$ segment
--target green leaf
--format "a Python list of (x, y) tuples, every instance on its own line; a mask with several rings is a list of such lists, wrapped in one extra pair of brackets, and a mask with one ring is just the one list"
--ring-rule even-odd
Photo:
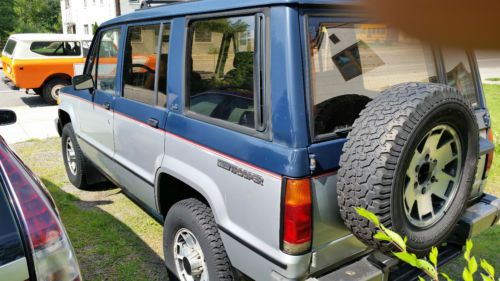
[(360, 207), (356, 207), (355, 209), (358, 214), (363, 217), (372, 222), (375, 226), (379, 227), (381, 225), (377, 216), (371, 212), (365, 209)]
[(470, 256), (473, 245), (472, 241), (470, 239), (466, 241), (466, 249), (464, 253), (464, 257), (466, 261), (469, 261), (470, 260)]
[(481, 272), (482, 280), (485, 281), (493, 281), (495, 280), (490, 277), (482, 273)]
[(383, 232), (381, 231), (377, 232), (374, 236), (374, 238), (378, 240), (392, 242), (392, 239)]
[(419, 268), (418, 265), (418, 258), (413, 254), (411, 254), (407, 252), (396, 252), (398, 253), (393, 253), (396, 257), (406, 263), (411, 265), (411, 266)]
[(432, 264), (427, 261), (422, 259), (418, 259), (417, 262), (417, 267), (421, 269), (427, 273), (433, 280), (438, 280), (438, 274), (435, 268)]
[(476, 271), (477, 273), (478, 266), (477, 262), (475, 258), (476, 257), (471, 257), (469, 262), (468, 264), (468, 268), (469, 272), (473, 275)]
[(407, 243), (408, 239), (407, 235), (406, 237), (405, 235), (404, 240), (403, 238), (405, 245)]
[(425, 279), (420, 276), (418, 276), (419, 281), (425, 281)]
[(406, 245), (403, 239), (400, 235), (393, 231), (387, 228), (382, 225), (380, 225), (381, 228), (384, 233), (388, 236), (389, 236), (393, 243), (397, 244), (400, 249), (402, 249), (402, 251), (406, 251)]
[(452, 279), (445, 273), (439, 273), (448, 281), (452, 281)]
[(473, 277), (471, 273), (469, 272), (467, 268), (464, 268), (463, 272), (462, 277), (464, 280), (465, 281), (473, 281)]
[(431, 252), (429, 254), (429, 259), (436, 268), (437, 266), (437, 261), (438, 253), (438, 249), (436, 247), (432, 247)]
[(490, 276), (493, 278), (494, 278), (495, 274), (495, 270), (493, 266), (489, 264), (486, 260), (482, 259), (481, 260), (480, 265), (488, 274)]

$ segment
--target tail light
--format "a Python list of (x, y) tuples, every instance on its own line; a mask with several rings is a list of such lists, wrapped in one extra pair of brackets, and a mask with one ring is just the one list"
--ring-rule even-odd
[[(494, 154), (494, 149), (487, 154), (485, 173), (486, 178), (488, 175), (493, 162)], [(488, 131), (488, 140), (492, 143), (494, 144), (494, 140), (493, 131), (491, 128)]]
[(13, 191), (16, 203), (19, 208), (24, 221), (25, 227), (29, 238), (37, 280), (51, 281), (54, 280), (80, 280), (80, 273), (76, 257), (62, 225), (54, 210), (44, 195), (38, 182), (30, 177), (22, 165), (16, 162), (4, 151), (0, 148), (0, 159), (6, 171), (6, 173)]
[(292, 254), (299, 254), (307, 251), (311, 248), (312, 230), (312, 200), (310, 178), (304, 179), (286, 179), (284, 202), (282, 249), (285, 253)]

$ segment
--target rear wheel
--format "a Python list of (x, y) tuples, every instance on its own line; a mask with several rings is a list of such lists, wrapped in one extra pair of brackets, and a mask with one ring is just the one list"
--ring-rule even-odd
[(408, 237), (407, 245), (409, 250), (419, 255), (424, 255), (434, 246), (444, 242), (459, 219), (465, 207), (474, 179), (479, 153), (479, 134), (475, 116), (466, 98), (454, 89), (443, 85), (424, 83), (406, 83), (389, 88), (367, 105), (355, 122), (344, 147), (339, 169), (337, 187), (340, 212), (347, 227), (362, 241), (385, 252), (392, 250), (387, 244), (372, 238), (377, 231), (374, 225), (357, 215), (354, 207), (362, 207), (376, 214), (382, 223), (402, 235)]
[(234, 273), (221, 240), (216, 223), (210, 208), (199, 200), (191, 198), (176, 203), (170, 210), (167, 215), (164, 226), (164, 239), (163, 237), (165, 262), (169, 271), (170, 278), (183, 281), (214, 280), (234, 280)]
[(45, 101), (49, 104), (55, 105), (57, 103), (57, 99), (59, 94), (59, 91), (64, 87), (70, 85), (69, 81), (65, 79), (61, 78), (54, 78), (45, 83), (45, 84), (43, 88), (43, 97)]

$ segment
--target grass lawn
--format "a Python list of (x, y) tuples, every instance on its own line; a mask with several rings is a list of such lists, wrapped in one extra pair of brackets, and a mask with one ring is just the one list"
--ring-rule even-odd
[[(162, 226), (121, 193), (120, 189), (113, 186), (106, 186), (90, 191), (81, 191), (72, 186), (68, 181), (64, 170), (59, 139), (27, 141), (13, 146), (26, 163), (36, 172), (51, 192), (56, 202), (78, 258), (84, 280), (163, 280), (167, 279), (163, 263), (162, 244)], [(497, 160), (493, 165), (486, 191), (500, 197), (500, 140), (500, 85), (485, 85), (487, 100), (490, 110), (496, 138), (496, 150)], [(500, 271), (500, 224), (474, 239), (474, 255), (479, 258), (485, 258)], [(461, 278), (463, 264), (460, 259), (442, 269), (457, 279)]]
[(167, 280), (163, 261), (162, 244), (162, 226), (121, 193), (120, 189), (113, 186), (104, 186), (92, 191), (80, 191), (69, 183), (66, 176), (61, 155), (60, 140), (57, 138), (40, 141), (36, 140), (14, 145), (13, 147), (31, 168), (39, 176), (50, 191), (55, 200), (72, 243), (76, 252), (84, 280)]

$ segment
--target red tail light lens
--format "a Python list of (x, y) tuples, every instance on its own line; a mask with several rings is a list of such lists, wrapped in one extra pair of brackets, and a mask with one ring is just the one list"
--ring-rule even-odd
[[(487, 156), (485, 174), (486, 178), (488, 175), (492, 165), (494, 156), (494, 149), (487, 154)], [(490, 129), (488, 131), (488, 140), (494, 144), (494, 140), (493, 131), (494, 130)]]
[(15, 160), (3, 149), (7, 149), (0, 144), (0, 168), (3, 167), (15, 197), (16, 204), (19, 208), (29, 237), (35, 268), (37, 280), (80, 280), (80, 273), (76, 257), (62, 225), (58, 217), (54, 211), (41, 190), (41, 184), (35, 179), (30, 177), (24, 166)]
[(287, 179), (286, 184), (284, 203), (283, 228), (283, 251), (289, 254), (299, 254), (309, 250), (311, 246), (312, 228), (312, 200), (310, 179)]

